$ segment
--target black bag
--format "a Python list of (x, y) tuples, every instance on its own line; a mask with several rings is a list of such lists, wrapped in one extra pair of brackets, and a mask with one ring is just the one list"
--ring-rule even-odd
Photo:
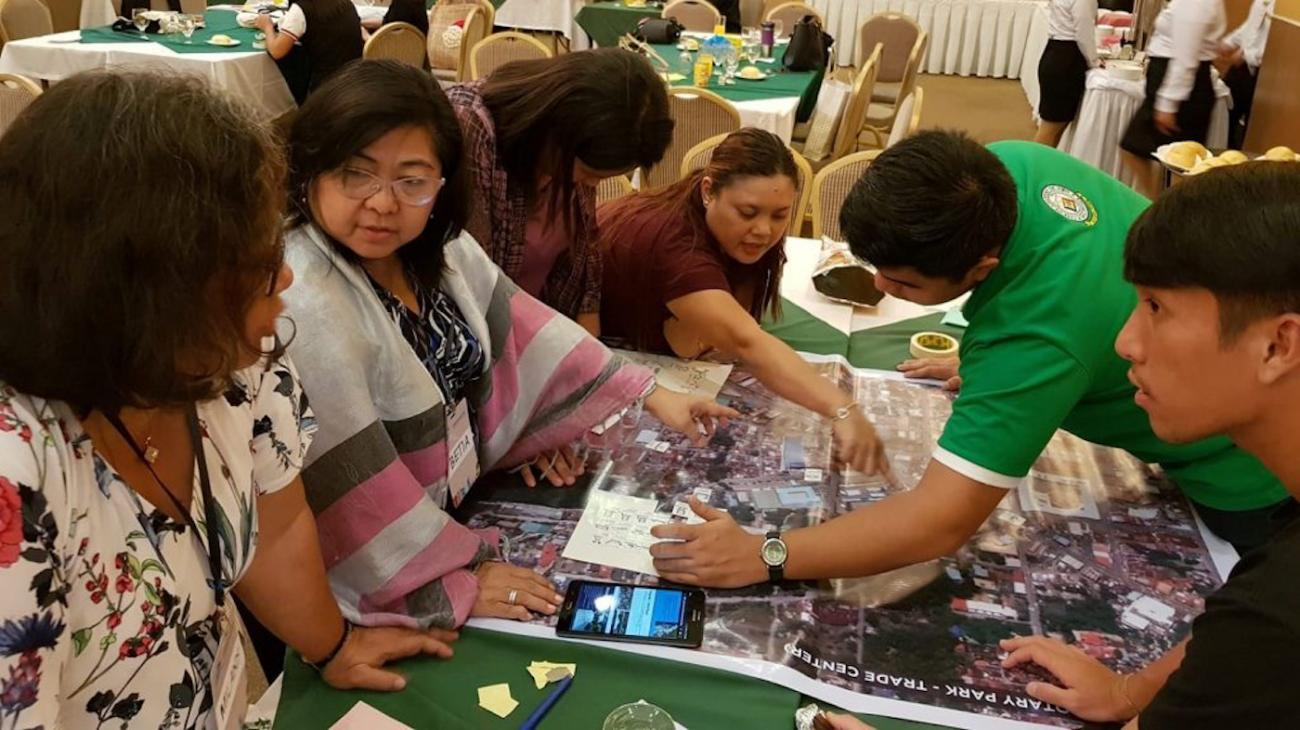
[(675, 18), (644, 18), (638, 22), (634, 35), (637, 39), (650, 44), (665, 44), (676, 43), (685, 29)]
[(824, 32), (820, 23), (814, 15), (807, 15), (794, 26), (782, 63), (785, 68), (791, 71), (809, 71), (825, 69), (829, 64), (831, 47), (834, 42), (833, 37)]

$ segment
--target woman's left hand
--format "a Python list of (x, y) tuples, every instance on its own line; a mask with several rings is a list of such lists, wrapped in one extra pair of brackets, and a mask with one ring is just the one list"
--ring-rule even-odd
[(585, 459), (577, 455), (571, 447), (566, 445), (552, 451), (544, 452), (531, 461), (524, 464), (519, 468), (524, 483), (530, 488), (537, 487), (539, 477), (534, 474), (534, 469), (540, 477), (545, 477), (554, 487), (572, 486), (585, 472)]
[(366, 689), (380, 691), (397, 691), (406, 687), (406, 679), (399, 674), (382, 669), (387, 663), (419, 654), (425, 654), (445, 659), (451, 657), (453, 652), (449, 644), (457, 640), (458, 632), (439, 629), (420, 630), (396, 627), (354, 627), (336, 656), (323, 668), (322, 677), (332, 686), (339, 689)]
[(730, 418), (739, 418), (741, 413), (721, 405), (712, 400), (682, 394), (659, 386), (645, 401), (645, 408), (666, 425), (686, 435), (697, 446), (705, 446), (711, 438), (716, 428), (715, 419), (725, 426)]
[(1176, 134), (1180, 131), (1177, 123), (1177, 117), (1175, 113), (1159, 111), (1154, 111), (1154, 124), (1159, 132), (1167, 136), (1172, 136)]

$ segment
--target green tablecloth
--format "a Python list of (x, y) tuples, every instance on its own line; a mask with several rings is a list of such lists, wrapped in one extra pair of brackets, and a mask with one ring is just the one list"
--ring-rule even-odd
[[(785, 71), (780, 62), (787, 46), (782, 44), (774, 50), (775, 63), (758, 63), (754, 65), (773, 75), (764, 80), (756, 81), (737, 80), (734, 85), (720, 86), (717, 77), (713, 77), (707, 89), (731, 101), (739, 102), (786, 97), (800, 97), (800, 103), (796, 119), (803, 121), (810, 117), (815, 106), (825, 71), (791, 72)], [(654, 45), (654, 49), (667, 61), (671, 68), (671, 72), (683, 75), (685, 79), (673, 83), (672, 86), (691, 86), (693, 77), (690, 65), (681, 58), (681, 51), (673, 45)]]
[[(920, 331), (935, 331), (948, 334), (960, 341), (965, 329), (941, 324), (943, 313), (935, 313), (871, 329), (855, 332), (849, 337), (847, 358), (854, 367), (892, 370), (901, 362), (912, 357), (909, 348), (911, 336)], [(801, 335), (812, 332), (812, 327), (800, 327)]]
[[(182, 34), (140, 34), (132, 32), (117, 32), (106, 26), (81, 30), (81, 42), (90, 44), (109, 43), (151, 42), (163, 45), (177, 53), (198, 53), (265, 52), (261, 49), (253, 48), (255, 29), (240, 28), (235, 19), (236, 13), (228, 10), (210, 9), (205, 14), (206, 27), (195, 31), (189, 44)], [(216, 34), (224, 34), (239, 41), (239, 45), (231, 47), (214, 46), (206, 42)]]
[(613, 0), (584, 5), (575, 16), (575, 21), (590, 37), (594, 45), (602, 47), (614, 47), (623, 35), (634, 31), (642, 18), (660, 18), (661, 8), (645, 7), (632, 8), (624, 6), (621, 0)]

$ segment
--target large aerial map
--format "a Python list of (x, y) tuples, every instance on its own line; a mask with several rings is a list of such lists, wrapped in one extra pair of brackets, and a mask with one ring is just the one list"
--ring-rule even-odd
[[(1021, 688), (1038, 674), (1001, 668), (998, 641), (1013, 634), (1046, 634), (1074, 644), (1116, 670), (1134, 671), (1185, 637), (1207, 594), (1221, 584), (1229, 554), (1210, 549), (1179, 491), (1155, 472), (1125, 454), (1059, 432), (1025, 481), (1007, 497), (966, 547), (950, 557), (867, 579), (709, 591), (703, 653), (671, 650), (671, 657), (756, 674), (849, 709), (973, 728), (1007, 726), (1007, 720), (1070, 727), (1083, 725), (1066, 712), (1027, 697)], [(717, 399), (745, 415), (719, 431), (707, 447), (697, 448), (647, 415), (622, 419), (590, 444), (587, 490), (603, 491), (612, 505), (581, 539), (612, 540), (611, 549), (641, 554), (650, 526), (670, 519), (675, 504), (706, 487), (710, 502), (753, 531), (800, 528), (861, 507), (917, 484), (952, 407), (949, 394), (881, 373), (858, 371), (834, 361), (818, 363), (824, 374), (855, 392), (886, 443), (895, 479), (889, 481), (833, 468), (829, 422), (775, 396), (742, 369), (732, 372)], [(584, 510), (493, 499), (490, 492), (467, 510), (470, 527), (500, 529), (505, 557), (563, 584), (573, 577), (654, 585), (659, 579), (643, 572), (563, 557)], [(621, 508), (623, 501), (649, 505), (644, 511)], [(492, 622), (492, 628), (514, 629), (508, 622)]]

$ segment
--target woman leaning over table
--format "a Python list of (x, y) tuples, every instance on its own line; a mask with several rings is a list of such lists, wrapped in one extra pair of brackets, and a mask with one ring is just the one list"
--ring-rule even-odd
[[(272, 135), (239, 106), (192, 79), (139, 74), (92, 74), (64, 80), (37, 99), (0, 139), (0, 385), (0, 715), (10, 727), (93, 728), (112, 726), (206, 728), (210, 723), (218, 643), (239, 640), (229, 617), (234, 595), (288, 644), (322, 667), (325, 680), (338, 687), (399, 689), (404, 680), (379, 668), (387, 659), (419, 653), (449, 656), (452, 634), (394, 629), (350, 629), (329, 592), (315, 531), (297, 472), (314, 423), (291, 362), (267, 352), (292, 274), (281, 262), (279, 192), (285, 169)], [(230, 681), (243, 684), (242, 667)]]
[(458, 503), (481, 471), (518, 464), (546, 452), (540, 467), (555, 485), (572, 484), (583, 466), (566, 445), (638, 399), (660, 420), (703, 441), (715, 417), (735, 415), (730, 409), (654, 387), (648, 370), (625, 364), (579, 327), (520, 290), (488, 258), (473, 238), (461, 230), (469, 210), (460, 129), (446, 96), (427, 73), (392, 61), (361, 61), (346, 67), (304, 105), (292, 128), (290, 196), (295, 212), (287, 253), (299, 283), (286, 299), (298, 332), (291, 345), (321, 424), (303, 470), (333, 588), (349, 618), (368, 624), (458, 625), (472, 615), (527, 620), (533, 612), (553, 614), (562, 596), (539, 574), (500, 562), (494, 534), (471, 531), (443, 511)]
[(605, 338), (638, 349), (693, 358), (715, 353), (738, 360), (775, 393), (832, 419), (838, 458), (853, 468), (869, 472), (888, 467), (874, 429), (852, 397), (821, 376), (788, 346), (760, 328), (758, 321), (765, 312), (779, 314), (781, 272), (785, 258), (784, 245), (797, 195), (797, 167), (786, 145), (771, 132), (746, 127), (728, 136), (715, 150), (707, 167), (660, 191), (626, 197), (602, 206), (599, 213), (604, 274), (602, 333)]
[(538, 60), (513, 62), (496, 70), (487, 80), (452, 87), (447, 91), (464, 132), (473, 203), (466, 230), (485, 248), (494, 262), (523, 290), (598, 335), (601, 285), (600, 256), (596, 245), (595, 186), (604, 179), (656, 164), (670, 145), (673, 129), (665, 84), (642, 56), (619, 49), (603, 49)]

